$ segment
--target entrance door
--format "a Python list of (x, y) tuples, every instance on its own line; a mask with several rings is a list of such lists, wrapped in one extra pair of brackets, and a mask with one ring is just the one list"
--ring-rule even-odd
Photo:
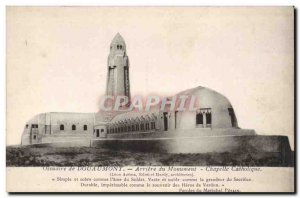
[(164, 131), (168, 131), (168, 112), (164, 112), (163, 114), (164, 120)]

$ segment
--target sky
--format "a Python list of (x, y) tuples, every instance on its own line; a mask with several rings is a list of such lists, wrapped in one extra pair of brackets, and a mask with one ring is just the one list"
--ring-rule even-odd
[(6, 57), (7, 79), (7, 145), (19, 144), (25, 123), (36, 114), (44, 112), (97, 112), (100, 97), (104, 94), (106, 85), (107, 63), (110, 42), (118, 31), (125, 40), (130, 63), (130, 76), (131, 94), (147, 96), (153, 94), (171, 96), (183, 90), (199, 86), (208, 87), (226, 96), (231, 102), (241, 128), (254, 129), (258, 134), (271, 135), (288, 135), (293, 148), (294, 119), (294, 11), (292, 7), (173, 7), (7, 7)]

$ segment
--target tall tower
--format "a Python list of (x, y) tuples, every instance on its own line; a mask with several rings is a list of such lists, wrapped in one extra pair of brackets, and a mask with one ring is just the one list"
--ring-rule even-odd
[(126, 96), (128, 99), (128, 103), (130, 100), (130, 94), (129, 73), (129, 61), (128, 57), (126, 53), (126, 45), (124, 40), (118, 32), (115, 37), (113, 39), (110, 46), (110, 52), (108, 58), (108, 71), (107, 80), (106, 95), (115, 96)]

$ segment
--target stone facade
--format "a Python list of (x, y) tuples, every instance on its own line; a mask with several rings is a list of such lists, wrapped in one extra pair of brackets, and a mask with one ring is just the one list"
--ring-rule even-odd
[(118, 33), (114, 38), (111, 43), (110, 48), (110, 53), (108, 57), (108, 71), (107, 80), (106, 95), (115, 96), (124, 96), (128, 97), (129, 100), (130, 98), (129, 73), (129, 61), (128, 57), (126, 53), (126, 45), (124, 40), (120, 34)]
[[(112, 140), (141, 139), (147, 139), (151, 138), (155, 139), (168, 138), (174, 139), (179, 138), (193, 138), (193, 144), (198, 145), (194, 142), (202, 137), (243, 136), (256, 136), (255, 131), (253, 130), (240, 129), (232, 106), (227, 98), (219, 93), (210, 89), (201, 86), (179, 92), (176, 96), (183, 95), (192, 96), (196, 96), (197, 100), (196, 111), (180, 111), (162, 110), (155, 108), (147, 112), (136, 111), (108, 112), (86, 113), (43, 113), (35, 116), (26, 123), (22, 137), (22, 145), (53, 143), (60, 143), (62, 142), (83, 145), (82, 142), (98, 145), (97, 141)], [(108, 69), (106, 95), (113, 96), (119, 95), (126, 96), (130, 99), (129, 68), (129, 60), (126, 51), (126, 45), (124, 40), (119, 33), (114, 38), (110, 46), (110, 53), (108, 59)]]
[(80, 140), (93, 137), (94, 128), (94, 113), (43, 113), (35, 116), (29, 121), (25, 125), (23, 134), (22, 139), (22, 145), (44, 143), (50, 143), (59, 141), (61, 142), (73, 140)]

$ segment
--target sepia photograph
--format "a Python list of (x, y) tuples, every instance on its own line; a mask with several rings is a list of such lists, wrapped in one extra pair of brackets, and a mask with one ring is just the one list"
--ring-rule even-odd
[(6, 11), (6, 150), (7, 192), (192, 192), (196, 193), (271, 192), (295, 192), (295, 103), (295, 75), (294, 28), (295, 10), (293, 6), (279, 7), (139, 7), (35, 6), (7, 6)]

